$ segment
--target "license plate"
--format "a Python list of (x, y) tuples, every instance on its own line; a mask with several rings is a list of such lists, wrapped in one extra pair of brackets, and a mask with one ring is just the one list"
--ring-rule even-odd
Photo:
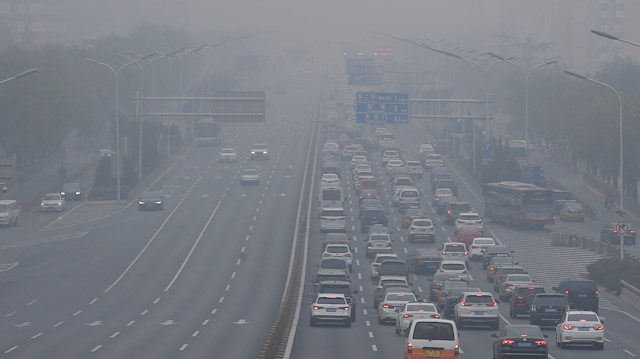
[(519, 342), (518, 345), (520, 347), (531, 347), (532, 345), (532, 343), (526, 342)]
[(327, 307), (326, 312), (337, 312), (337, 309), (335, 308), (328, 308)]
[(581, 331), (589, 331), (589, 327), (579, 327), (578, 330)]
[(395, 310), (402, 310), (403, 306), (397, 306), (396, 305)]
[(585, 294), (578, 294), (577, 296), (581, 298), (585, 298), (589, 295)]
[(556, 312), (556, 309), (554, 308), (547, 308), (546, 307), (545, 312)]
[(440, 350), (431, 350), (427, 349), (426, 351), (425, 349), (425, 356), (431, 358), (438, 358), (442, 355), (441, 354)]
[(480, 316), (478, 315), (484, 315), (484, 312), (480, 311), (478, 312), (474, 312), (474, 315)]

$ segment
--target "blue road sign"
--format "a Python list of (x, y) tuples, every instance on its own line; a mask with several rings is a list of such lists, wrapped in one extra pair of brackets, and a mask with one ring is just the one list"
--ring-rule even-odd
[(346, 62), (345, 65), (346, 69), (346, 73), (350, 75), (353, 74), (374, 73), (375, 71), (374, 60), (371, 58), (345, 58)]
[(408, 123), (409, 115), (409, 93), (356, 93), (356, 122), (361, 123)]
[(493, 143), (491, 142), (486, 142), (483, 144), (483, 148), (482, 159), (485, 164), (490, 161), (493, 160), (494, 156), (493, 147)]
[(349, 85), (356, 86), (381, 86), (383, 83), (383, 76), (382, 72), (365, 72), (361, 73), (348, 73), (348, 81)]

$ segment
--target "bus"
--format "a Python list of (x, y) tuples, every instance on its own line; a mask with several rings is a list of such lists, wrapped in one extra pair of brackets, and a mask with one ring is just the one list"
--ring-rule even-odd
[(493, 183), (486, 184), (484, 192), (485, 202), (485, 216), (495, 222), (505, 223), (509, 226), (532, 227), (543, 228), (546, 224), (555, 224), (554, 209), (554, 199), (553, 190), (543, 188), (527, 183), (512, 181)]
[(194, 140), (197, 145), (207, 145), (212, 146), (219, 145), (219, 128), (218, 123), (211, 119), (200, 119), (195, 122), (193, 128), (194, 136)]
[(527, 145), (526, 141), (522, 140), (509, 140), (507, 143), (507, 151), (508, 157), (517, 161), (521, 165), (526, 164), (527, 158)]

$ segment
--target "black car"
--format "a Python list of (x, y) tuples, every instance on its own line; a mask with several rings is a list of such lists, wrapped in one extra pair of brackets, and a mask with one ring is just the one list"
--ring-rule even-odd
[(386, 212), (380, 207), (364, 207), (361, 214), (361, 224), (360, 229), (363, 234), (372, 226), (377, 224), (385, 227), (389, 224), (386, 216)]
[(435, 193), (437, 188), (448, 188), (452, 191), (454, 196), (458, 197), (458, 186), (456, 180), (452, 178), (443, 178), (439, 180), (430, 188), (432, 189), (432, 193)]
[(505, 325), (498, 332), (491, 335), (494, 339), (493, 346), (493, 358), (498, 359), (517, 357), (537, 358), (546, 359), (548, 356), (547, 335), (544, 335), (538, 326), (530, 325)]
[(489, 246), (485, 251), (483, 257), (483, 269), (486, 269), (490, 262), (493, 257), (512, 257), (512, 252), (508, 246), (497, 245), (495, 246)]
[(368, 199), (375, 199), (379, 200), (380, 199), (380, 195), (375, 191), (367, 190), (361, 190), (359, 194), (359, 204), (362, 204), (363, 200)]
[(565, 295), (554, 293), (540, 293), (535, 295), (531, 303), (529, 315), (529, 324), (536, 325), (541, 325), (545, 324), (552, 325), (556, 325), (562, 318), (567, 310), (569, 310), (569, 303)]
[(351, 321), (356, 321), (356, 309), (357, 301), (353, 296), (360, 291), (351, 288), (351, 283), (348, 281), (344, 281), (334, 280), (332, 281), (320, 281), (317, 288), (314, 293), (314, 301), (317, 294), (325, 293), (329, 293), (344, 294), (347, 301), (351, 306), (351, 313), (350, 315)]
[(138, 207), (140, 211), (147, 210), (164, 210), (164, 205), (163, 201), (164, 197), (160, 192), (143, 192), (138, 198)]
[[(609, 223), (602, 227), (601, 232), (601, 242), (607, 242), (613, 244), (620, 244), (620, 235), (617, 230), (617, 223)], [(627, 245), (636, 244), (636, 231), (628, 227), (624, 237), (624, 244)]]
[(530, 310), (532, 301), (536, 294), (545, 293), (545, 288), (538, 284), (532, 284), (530, 285), (520, 285), (515, 288), (511, 297), (510, 298), (510, 317), (516, 318), (521, 314), (528, 314)]
[(82, 200), (84, 197), (84, 193), (81, 184), (77, 182), (70, 183), (66, 183), (62, 188), (60, 194), (67, 200)]
[(433, 248), (415, 248), (410, 250), (407, 256), (406, 262), (409, 272), (416, 273), (421, 272), (434, 273), (438, 269), (441, 259), (440, 250)]
[(427, 217), (425, 211), (420, 208), (421, 207), (414, 206), (406, 209), (405, 209), (403, 218), (401, 223), (403, 227), (407, 228), (410, 226), (414, 219), (426, 219)]
[(598, 312), (599, 302), (599, 292), (595, 283), (591, 280), (574, 279), (572, 280), (565, 280), (560, 282), (557, 287), (551, 288), (555, 291), (566, 296), (570, 307), (574, 310), (581, 310), (592, 311), (596, 313)]
[(472, 212), (470, 204), (466, 202), (450, 202), (446, 208), (444, 222), (447, 224), (454, 224), (460, 213), (465, 212)]

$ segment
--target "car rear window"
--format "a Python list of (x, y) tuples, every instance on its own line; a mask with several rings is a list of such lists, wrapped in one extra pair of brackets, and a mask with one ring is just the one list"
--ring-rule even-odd
[(594, 314), (585, 313), (583, 314), (569, 314), (567, 319), (569, 320), (567, 321), (590, 321), (592, 322), (599, 321), (598, 316)]
[(326, 217), (343, 217), (345, 216), (345, 212), (342, 210), (323, 210), (321, 214), (321, 216)]
[(445, 251), (450, 252), (465, 252), (466, 250), (464, 246), (462, 245), (449, 245), (445, 247)]
[(543, 293), (545, 292), (544, 288), (532, 287), (522, 287), (517, 289), (517, 292), (521, 295), (525, 296), (534, 295), (538, 293)]
[(465, 265), (461, 263), (445, 263), (441, 265), (441, 269), (446, 270), (463, 270), (465, 269)]
[(386, 301), (404, 301), (408, 302), (411, 301), (415, 301), (416, 299), (414, 295), (410, 293), (388, 293), (386, 297)]
[(535, 304), (539, 306), (552, 305), (565, 305), (566, 303), (566, 297), (562, 296), (539, 296), (539, 295), (535, 297)]
[(406, 191), (406, 190), (401, 192), (400, 196), (404, 198), (415, 198), (419, 197), (419, 193), (416, 191)]
[(406, 311), (425, 312), (437, 312), (437, 311), (436, 307), (432, 304), (410, 304), (412, 305), (407, 305), (405, 309)]
[(414, 220), (413, 223), (414, 226), (426, 226), (428, 227), (432, 225), (432, 222), (428, 220)]
[(492, 296), (486, 295), (470, 295), (465, 298), (465, 303), (493, 303), (494, 301)]
[(505, 337), (522, 337), (539, 338), (543, 338), (543, 335), (539, 327), (531, 326), (523, 327), (525, 326), (519, 326), (515, 327), (505, 327)]
[(469, 204), (465, 204), (454, 203), (450, 204), (450, 206), (452, 211), (462, 212), (466, 212), (471, 210), (471, 208)]
[(415, 326), (413, 334), (413, 339), (432, 340), (455, 340), (454, 330), (452, 325), (450, 323), (434, 322), (418, 322)]
[(346, 304), (345, 299), (341, 297), (319, 297), (317, 301), (318, 304)]
[(361, 186), (361, 187), (368, 188), (374, 188), (378, 186), (378, 184), (376, 180), (363, 180), (360, 182)]
[(320, 264), (320, 268), (327, 269), (346, 269), (347, 267), (347, 263), (343, 259), (339, 259), (337, 258), (335, 259), (328, 259), (322, 260)]
[(327, 246), (326, 248), (326, 252), (331, 253), (339, 253), (337, 254), (344, 253), (348, 253), (349, 251), (348, 247), (344, 246)]
[(324, 275), (321, 274), (317, 275), (316, 280), (317, 282), (328, 281), (348, 281), (348, 279), (346, 275)]
[(588, 290), (593, 291), (597, 290), (596, 286), (593, 282), (583, 281), (575, 282), (570, 283), (567, 287), (567, 290)]

